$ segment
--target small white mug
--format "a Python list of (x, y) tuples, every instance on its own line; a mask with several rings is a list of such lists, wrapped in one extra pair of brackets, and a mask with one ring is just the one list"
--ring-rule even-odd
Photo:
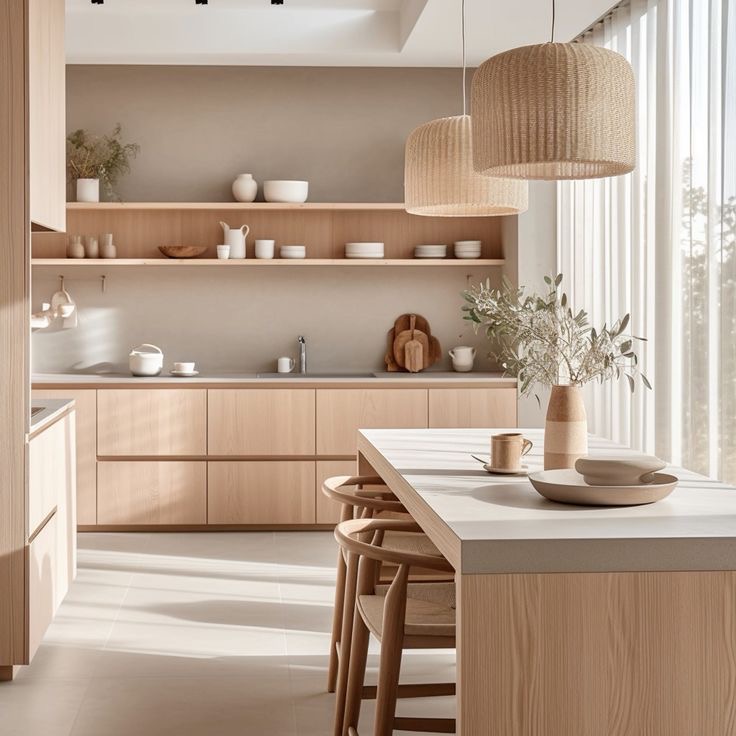
[(217, 259), (229, 259), (231, 246), (229, 245), (217, 245)]
[(289, 373), (293, 370), (295, 366), (295, 362), (292, 358), (286, 357), (279, 357), (277, 363), (277, 369), (279, 373)]
[(255, 257), (258, 259), (274, 259), (275, 244), (275, 240), (271, 239), (257, 239), (255, 242)]
[(475, 356), (476, 353), (475, 348), (466, 346), (457, 346), (447, 352), (452, 360), (454, 370), (458, 372), (468, 372), (472, 370)]
[(174, 362), (173, 367), (175, 372), (187, 373), (191, 373), (195, 371), (195, 362)]

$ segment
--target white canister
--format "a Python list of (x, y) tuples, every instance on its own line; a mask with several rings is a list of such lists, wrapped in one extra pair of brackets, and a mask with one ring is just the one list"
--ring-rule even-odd
[(77, 202), (86, 202), (90, 203), (95, 202), (99, 202), (99, 179), (81, 178), (76, 180), (76, 198)]
[(258, 259), (274, 259), (275, 244), (275, 240), (261, 239), (262, 240), (257, 239), (255, 242), (255, 257)]
[(475, 348), (466, 346), (457, 346), (448, 351), (448, 352), (452, 360), (453, 369), (457, 372), (468, 372), (472, 370), (476, 352)]
[(251, 174), (239, 174), (232, 184), (232, 192), (236, 201), (241, 202), (253, 202), (256, 198), (258, 186), (256, 181)]
[(150, 344), (142, 344), (131, 350), (129, 357), (129, 366), (131, 373), (135, 376), (155, 376), (160, 374), (162, 370), (164, 357), (161, 349), (154, 345)]

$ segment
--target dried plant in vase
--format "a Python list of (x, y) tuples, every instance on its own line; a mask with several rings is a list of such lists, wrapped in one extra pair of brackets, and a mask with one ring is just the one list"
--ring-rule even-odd
[(580, 386), (595, 380), (602, 382), (625, 376), (633, 392), (638, 377), (648, 389), (651, 384), (638, 368), (638, 357), (633, 348), (634, 341), (645, 339), (626, 334), (631, 317), (627, 314), (610, 326), (597, 330), (590, 325), (587, 313), (583, 309), (574, 312), (565, 293), (561, 289), (563, 276), (544, 277), (549, 289), (545, 296), (527, 295), (523, 287), (517, 288), (505, 280), (501, 289), (492, 288), (488, 280), (464, 292), (466, 318), (478, 328), (484, 328), (487, 336), (498, 348), (492, 355), (508, 375), (516, 377), (519, 382), (521, 395), (529, 395), (537, 385), (546, 386), (552, 389), (547, 413), (545, 435), (545, 469), (574, 467), (575, 459), (587, 453), (587, 422)]
[(122, 128), (118, 122), (110, 135), (95, 136), (83, 129), (76, 130), (67, 136), (67, 166), (70, 179), (76, 181), (78, 202), (99, 202), (99, 184), (101, 181), (108, 198), (119, 199), (114, 191), (114, 185), (122, 175), (130, 172), (130, 160), (136, 156), (140, 149), (138, 144), (123, 142), (121, 136)]

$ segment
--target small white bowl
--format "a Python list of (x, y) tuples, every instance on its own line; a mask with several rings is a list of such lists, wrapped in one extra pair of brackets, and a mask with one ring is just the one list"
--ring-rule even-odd
[(280, 254), (281, 258), (290, 258), (294, 259), (305, 258), (306, 252), (305, 246), (301, 245), (291, 245), (289, 246), (281, 246), (280, 250)]
[(264, 182), (263, 189), (264, 197), (267, 202), (284, 203), (301, 203), (307, 201), (309, 181), (291, 180), (270, 180)]
[(466, 240), (464, 241), (458, 241), (454, 242), (455, 248), (476, 248), (480, 249), (482, 245), (482, 241), (478, 240)]

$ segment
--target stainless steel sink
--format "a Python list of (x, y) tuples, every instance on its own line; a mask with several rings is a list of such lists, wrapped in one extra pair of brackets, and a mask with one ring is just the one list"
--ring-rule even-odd
[(317, 372), (304, 374), (298, 373), (258, 373), (256, 378), (279, 379), (300, 379), (307, 380), (311, 378), (322, 378), (326, 379), (333, 378), (356, 379), (374, 378), (374, 373), (356, 373), (334, 372), (328, 372), (322, 373)]

